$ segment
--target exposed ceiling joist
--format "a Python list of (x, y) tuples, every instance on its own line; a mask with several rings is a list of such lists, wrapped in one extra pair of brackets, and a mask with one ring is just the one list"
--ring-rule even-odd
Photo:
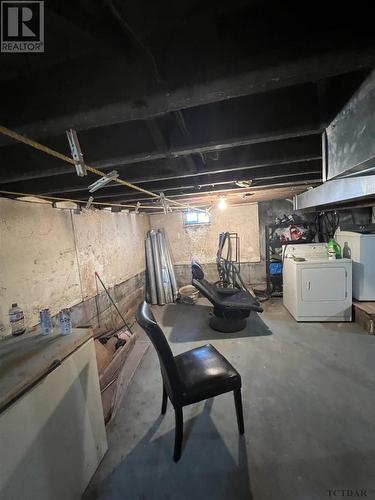
[[(250, 192), (262, 189), (273, 189), (274, 187), (299, 186), (305, 186), (316, 185), (321, 182), (321, 176), (313, 173), (306, 176), (303, 180), (292, 176), (288, 178), (263, 181), (256, 186), (252, 186), (245, 191)], [(168, 199), (182, 199), (189, 197), (199, 196), (211, 193), (230, 191), (231, 192), (235, 191), (233, 186), (223, 185), (213, 186), (209, 185), (200, 189), (188, 189), (184, 190), (180, 189), (168, 191)], [(102, 201), (106, 201), (115, 200), (119, 203), (131, 203), (139, 201), (141, 202), (146, 201), (146, 198), (141, 195), (133, 195), (129, 194), (125, 196), (116, 196), (105, 198), (101, 198)], [(236, 190), (241, 193), (243, 189)]]
[[(264, 9), (260, 2), (204, 2), (184, 0), (178, 2), (178, 9), (171, 9), (170, 2), (148, 3), (142, 0), (136, 3), (115, 0), (93, 8), (85, 1), (76, 9), (46, 6), (47, 51), (44, 55), (24, 58), (1, 54), (6, 69), (0, 74), (1, 113), (4, 125), (42, 143), (62, 156), (53, 157), (0, 137), (0, 190), (88, 199), (87, 186), (114, 169), (119, 173), (119, 185), (109, 183), (94, 195), (104, 203), (142, 201), (155, 207), (162, 192), (169, 196), (171, 205), (226, 193), (235, 198), (244, 192), (234, 181), (251, 180), (250, 193), (299, 193), (321, 181), (321, 133), (342, 108), (375, 64), (375, 45), (371, 30), (365, 29), (362, 14), (349, 16), (336, 11), (333, 20), (313, 6), (297, 5), (290, 10), (276, 2)], [(87, 177), (78, 177), (72, 164), (64, 163), (63, 157), (71, 154), (64, 132), (70, 128), (76, 129), (88, 171)], [(139, 52), (128, 28), (124, 29), (123, 19), (145, 45)], [(144, 51), (148, 46), (152, 51), (154, 72), (145, 59)], [(118, 12), (108, 8), (112, 2)], [(60, 42), (65, 36), (69, 46)], [(160, 77), (155, 78), (155, 67)]]
[[(129, 177), (129, 170), (133, 165), (138, 173), (140, 166), (143, 171), (147, 163), (151, 169), (154, 164), (157, 171), (153, 170), (152, 175), (157, 175), (161, 165), (158, 161), (168, 159), (173, 169), (173, 161), (188, 154), (204, 152), (206, 153), (213, 150), (223, 151), (229, 149), (250, 146), (255, 146), (249, 152), (250, 156), (248, 163), (262, 164), (267, 165), (267, 158), (284, 159), (293, 161), (293, 156), (298, 160), (307, 159), (313, 159), (320, 155), (320, 140), (319, 135), (319, 128), (300, 131), (288, 131), (267, 137), (252, 137), (227, 140), (209, 144), (192, 146), (188, 149), (179, 149), (171, 150), (170, 154), (154, 152), (147, 152), (136, 155), (130, 155), (89, 162), (93, 167), (105, 170), (115, 168)], [(1, 155), (3, 164), (12, 164), (12, 169), (3, 169), (0, 173), (0, 184), (66, 175), (71, 173), (69, 166), (53, 158), (43, 158), (38, 152), (22, 147), (13, 146), (3, 149)], [(264, 153), (265, 147), (256, 149), (257, 144), (267, 144), (268, 154)], [(140, 174), (133, 178), (135, 182), (144, 180)], [(294, 141), (283, 143), (289, 139), (296, 139)], [(273, 143), (281, 141), (279, 145)], [(273, 153), (274, 148), (278, 150)]]
[[(292, 170), (301, 174), (312, 171), (321, 172), (321, 158), (318, 154), (316, 157), (308, 158), (293, 159), (282, 161), (266, 162), (262, 164), (229, 166), (218, 170), (208, 170), (197, 173), (183, 174), (179, 174), (175, 173), (168, 176), (160, 177), (151, 177), (134, 180), (134, 184), (145, 184), (150, 185), (154, 184), (154, 189), (159, 189), (162, 191), (164, 186), (171, 184), (178, 188), (188, 184), (201, 185), (203, 181), (210, 184), (220, 182), (223, 178), (226, 181), (233, 179), (237, 180), (250, 178), (257, 179), (263, 175), (263, 178), (274, 176), (280, 173), (284, 174)], [(43, 185), (40, 181), (38, 184), (33, 185), (34, 190), (48, 194), (81, 191), (86, 186), (80, 185), (68, 185), (60, 184), (53, 187), (50, 185), (49, 190), (43, 190)], [(110, 186), (105, 186), (103, 192), (107, 192)]]
[[(94, 101), (87, 109), (73, 113), (25, 124), (18, 128), (18, 132), (36, 139), (60, 134), (67, 129), (72, 127), (80, 131), (102, 126), (107, 126), (133, 120), (144, 120), (178, 110), (191, 108), (205, 104), (214, 103), (243, 96), (261, 93), (323, 79), (371, 67), (375, 64), (375, 46), (360, 50), (356, 49), (343, 49), (281, 63), (235, 75), (226, 77), (173, 90), (156, 91), (151, 96), (145, 96), (142, 106), (130, 99), (120, 102), (95, 107)], [(9, 139), (1, 138), (0, 145), (9, 144)], [(54, 98), (61, 100), (61, 93)]]
[[(267, 179), (299, 177), (301, 179), (314, 173), (316, 177), (321, 176), (322, 170), (320, 159), (314, 161), (306, 161), (293, 164), (278, 164), (264, 168), (252, 168), (235, 171), (230, 170), (217, 173), (202, 172), (201, 174), (192, 177), (172, 178), (160, 180), (151, 179), (143, 185), (148, 189), (159, 192), (167, 192), (173, 190), (184, 189), (199, 189), (203, 186), (208, 186), (231, 183), (233, 185), (235, 180), (252, 180), (254, 185), (260, 181)], [(102, 189), (96, 196), (100, 198), (118, 198), (133, 192), (114, 185), (110, 185)], [(61, 195), (65, 194), (83, 197), (87, 194), (87, 190), (81, 188), (65, 190), (61, 188), (54, 192), (41, 191), (40, 188), (35, 191), (40, 194), (54, 194)]]
[[(291, 149), (287, 144), (285, 156), (289, 154), (289, 150), (295, 149), (297, 153), (301, 150), (298, 141), (304, 138), (312, 144), (304, 146), (310, 150), (299, 158), (314, 158), (321, 153), (315, 146), (320, 140), (319, 135), (321, 131), (319, 126), (311, 128), (281, 131), (269, 135), (253, 136), (218, 141), (207, 144), (193, 145), (189, 147), (172, 149), (168, 153), (160, 152), (146, 152), (133, 155), (119, 156), (91, 162), (89, 163), (96, 168), (104, 170), (115, 168), (120, 171), (124, 167), (125, 171), (133, 165), (139, 170), (139, 164), (155, 162), (166, 159), (171, 160), (197, 153), (207, 153), (211, 151), (223, 151), (229, 149), (260, 144), (270, 144), (269, 149), (271, 156), (274, 146), (273, 142), (286, 141), (291, 138), (297, 140)], [(0, 184), (64, 175), (72, 172), (68, 166), (58, 160), (42, 158), (38, 152), (14, 146), (2, 150), (2, 162), (14, 165), (11, 169), (4, 169), (0, 174)], [(257, 162), (262, 160), (258, 160), (255, 151), (254, 160), (248, 160)]]
[[(116, 170), (130, 181), (136, 184), (140, 184), (171, 179), (181, 179), (189, 177), (196, 177), (202, 175), (212, 175), (232, 171), (234, 176), (246, 175), (240, 171), (254, 169), (254, 175), (258, 175), (264, 169), (272, 166), (271, 170), (275, 171), (279, 168), (283, 170), (289, 165), (321, 159), (321, 141), (319, 136), (311, 136), (297, 139), (243, 147), (220, 153), (216, 160), (212, 160), (210, 156), (206, 157), (206, 164), (202, 170), (197, 172), (196, 168), (187, 167), (181, 159), (161, 160), (138, 165), (116, 166)], [(16, 182), (0, 183), (4, 189), (21, 191), (25, 190), (48, 194), (84, 190), (91, 179), (77, 177), (68, 166), (69, 173), (53, 177), (48, 177)]]

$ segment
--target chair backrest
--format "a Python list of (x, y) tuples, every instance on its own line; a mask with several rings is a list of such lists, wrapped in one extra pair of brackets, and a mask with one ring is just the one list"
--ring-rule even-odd
[(172, 402), (177, 401), (182, 392), (182, 386), (175, 362), (173, 354), (166, 338), (163, 332), (157, 323), (149, 305), (144, 301), (139, 306), (137, 310), (136, 317), (138, 323), (146, 333), (150, 339), (158, 355), (164, 384), (166, 390)]
[(191, 267), (192, 271), (192, 279), (199, 280), (205, 279), (204, 278), (204, 272), (200, 264), (194, 259), (193, 258)]

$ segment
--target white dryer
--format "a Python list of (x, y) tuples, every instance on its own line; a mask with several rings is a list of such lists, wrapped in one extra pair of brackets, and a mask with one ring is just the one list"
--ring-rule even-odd
[(318, 243), (313, 244), (287, 245), (283, 247), (284, 264), (283, 269), (283, 304), (297, 321), (351, 321), (352, 317), (352, 261), (348, 259), (329, 260), (326, 245)]

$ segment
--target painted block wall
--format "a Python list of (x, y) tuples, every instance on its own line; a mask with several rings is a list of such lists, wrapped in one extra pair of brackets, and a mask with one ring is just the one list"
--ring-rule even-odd
[(62, 307), (70, 307), (96, 295), (94, 272), (98, 272), (106, 284), (110, 287), (122, 282), (145, 270), (144, 251), (144, 236), (149, 228), (149, 216), (141, 214), (112, 213), (108, 211), (84, 211), (80, 214), (74, 214), (70, 211), (54, 209), (49, 205), (29, 203), (5, 199), (0, 199), (0, 322), (8, 326), (8, 310), (12, 302), (16, 302), (24, 309), (27, 326), (33, 326), (39, 322), (39, 310), (48, 306), (54, 316)]
[(169, 240), (174, 264), (190, 264), (193, 257), (203, 264), (215, 262), (217, 250), (219, 234), (226, 231), (239, 233), (241, 248), (241, 262), (260, 262), (258, 204), (249, 204), (241, 206), (229, 207), (225, 210), (213, 209), (211, 213), (211, 221), (210, 225), (190, 226), (184, 226), (182, 212), (176, 212), (165, 215), (161, 214), (150, 215), (150, 224), (152, 229), (164, 228)]
[(96, 295), (96, 282), (93, 270), (98, 272), (105, 284), (111, 287), (128, 279), (144, 270), (145, 264), (144, 237), (149, 228), (149, 217), (145, 214), (110, 213), (110, 211), (97, 210), (93, 211), (86, 211), (79, 215), (72, 215), (73, 224), (77, 250), (78, 264), (82, 286), (83, 300)]

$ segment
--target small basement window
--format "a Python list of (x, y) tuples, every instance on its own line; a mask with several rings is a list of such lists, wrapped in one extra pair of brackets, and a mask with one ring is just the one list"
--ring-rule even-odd
[(210, 224), (210, 214), (205, 212), (189, 211), (191, 212), (188, 212), (184, 213), (184, 225), (191, 226), (193, 225)]

